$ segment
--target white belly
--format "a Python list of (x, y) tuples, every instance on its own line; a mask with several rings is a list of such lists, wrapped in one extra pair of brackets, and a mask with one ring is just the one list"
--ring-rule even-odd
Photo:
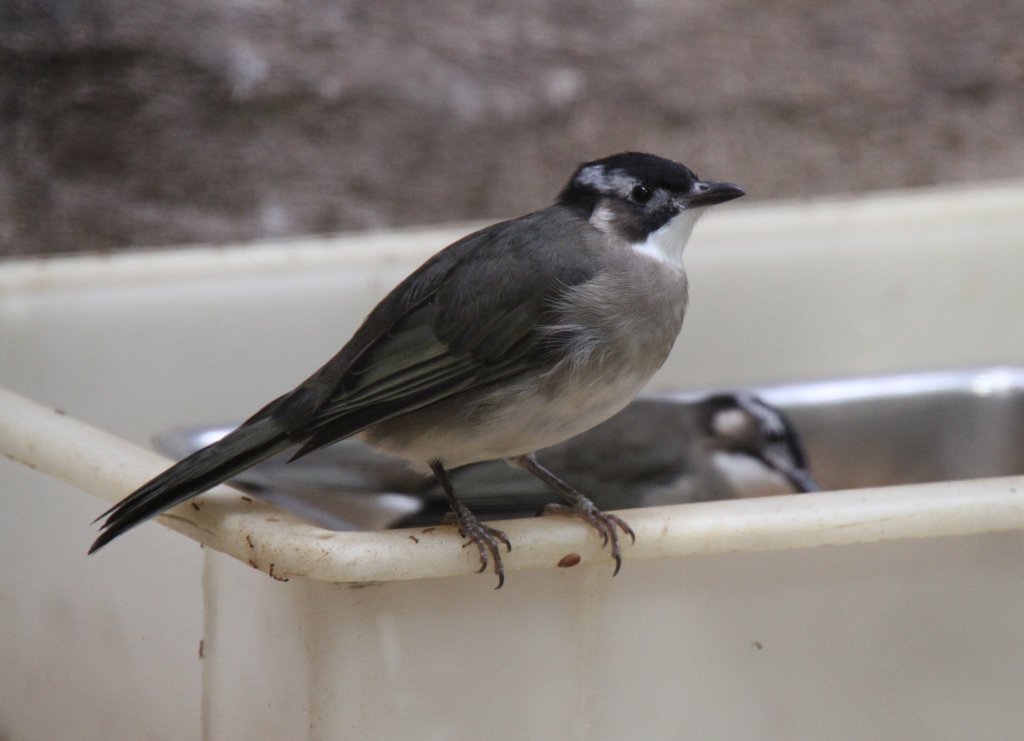
[[(367, 438), (369, 442), (424, 467), (433, 460), (439, 460), (449, 469), (475, 462), (520, 456), (559, 443), (597, 425), (623, 409), (639, 392), (648, 379), (635, 374), (624, 375), (593, 384), (588, 388), (565, 388), (564, 392), (550, 396), (538, 392), (534, 384), (520, 386), (481, 399), (482, 406), (493, 408), (493, 413), (470, 420), (460, 420), (457, 413), (451, 416), (447, 424), (431, 424), (427, 433), (406, 437)], [(416, 426), (415, 414), (405, 422)], [(515, 399), (512, 403), (498, 403), (498, 399)]]

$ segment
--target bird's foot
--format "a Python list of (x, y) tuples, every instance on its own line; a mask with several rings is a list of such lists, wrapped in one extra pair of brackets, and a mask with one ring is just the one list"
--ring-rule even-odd
[(460, 504), (457, 511), (450, 513), (449, 518), (457, 525), (459, 533), (469, 541), (463, 545), (464, 549), (473, 543), (477, 546), (481, 565), (477, 573), (483, 573), (491, 563), (494, 572), (498, 578), (496, 589), (500, 589), (504, 582), (504, 571), (499, 544), (504, 544), (508, 551), (511, 552), (511, 544), (504, 532), (481, 523), (471, 511)]
[(619, 530), (630, 537), (632, 544), (636, 541), (635, 533), (625, 521), (615, 515), (601, 511), (585, 496), (575, 491), (573, 504), (569, 505), (554, 503), (546, 505), (543, 514), (557, 514), (581, 518), (595, 528), (602, 537), (602, 547), (606, 547), (611, 542), (611, 550), (615, 565), (613, 576), (619, 573), (622, 560), (622, 551), (619, 536)]
[(603, 512), (588, 498), (550, 471), (537, 460), (535, 455), (530, 454), (508, 459), (510, 463), (522, 468), (537, 477), (546, 484), (564, 500), (567, 504), (550, 504), (545, 507), (543, 514), (560, 514), (578, 517), (589, 523), (602, 537), (604, 547), (611, 543), (611, 549), (615, 564), (613, 575), (617, 575), (621, 567), (622, 555), (619, 537), (619, 530), (630, 536), (632, 542), (637, 541), (634, 532), (626, 522), (617, 516)]

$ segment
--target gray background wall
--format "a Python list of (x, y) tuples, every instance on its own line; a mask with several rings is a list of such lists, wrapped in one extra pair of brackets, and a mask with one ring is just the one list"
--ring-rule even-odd
[(0, 0), (0, 254), (111, 249), (509, 216), (547, 204), (578, 161), (632, 147), (681, 159), (705, 176), (740, 181), (756, 199), (858, 192), (879, 188), (1024, 177), (1024, 0), (926, 0), (826, 3), (810, 0), (658, 1), (537, 0), (471, 3), (455, 0), (36, 0)]

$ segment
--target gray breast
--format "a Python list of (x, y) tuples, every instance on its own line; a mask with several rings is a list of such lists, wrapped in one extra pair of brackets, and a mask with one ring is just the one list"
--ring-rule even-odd
[(603, 365), (611, 364), (641, 375), (651, 375), (664, 363), (681, 329), (688, 298), (686, 274), (680, 267), (635, 253), (626, 244), (607, 251), (604, 267), (594, 279), (566, 291), (558, 306), (562, 332), (572, 333), (580, 361), (598, 361)]

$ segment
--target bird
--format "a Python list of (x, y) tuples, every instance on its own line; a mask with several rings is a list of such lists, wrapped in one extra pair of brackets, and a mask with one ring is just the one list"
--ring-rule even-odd
[(547, 511), (579, 517), (592, 526), (611, 550), (617, 575), (621, 567), (620, 531), (635, 541), (635, 533), (620, 517), (600, 511), (589, 499), (538, 462), (534, 453), (593, 427), (627, 406), (665, 361), (681, 329), (688, 300), (688, 285), (682, 257), (693, 227), (705, 208), (744, 196), (744, 190), (729, 182), (702, 180), (685, 165), (653, 154), (625, 152), (580, 164), (549, 207), (478, 230), (442, 249), (386, 294), (338, 353), (292, 390), (269, 402), (225, 437), (179, 461), (100, 515), (101, 531), (88, 551), (93, 553), (128, 530), (230, 478), (281, 450), (296, 448), (293, 460), (338, 440), (353, 436), (432, 473), (444, 491), (459, 533), (478, 549), (481, 573), (491, 565), (500, 589), (505, 580), (500, 546), (511, 552), (511, 544), (504, 532), (482, 523), (458, 497), (446, 471), (475, 462), (502, 459), (541, 479), (563, 502)]
[[(821, 491), (809, 470), (805, 449), (795, 427), (784, 413), (754, 393), (728, 391), (709, 394), (687, 401), (655, 397), (638, 398), (610, 419), (566, 441), (537, 452), (538, 461), (588, 496), (599, 509), (619, 509)], [(472, 511), (496, 519), (528, 515), (544, 509), (543, 486), (520, 470), (490, 462), (470, 465), (452, 472), (451, 479)], [(428, 507), (397, 521), (396, 527), (437, 522), (440, 498), (433, 482), (420, 489), (420, 496), (430, 496)]]
[[(600, 510), (620, 509), (820, 491), (810, 471), (799, 432), (783, 411), (749, 391), (720, 391), (693, 396), (647, 396), (638, 398), (608, 420), (568, 440), (537, 452), (538, 461), (587, 496)], [(444, 492), (432, 476), (416, 472), (402, 459), (378, 451), (357, 440), (347, 439), (315, 451), (300, 461), (289, 464), (287, 452), (272, 457), (229, 480), (230, 484), (332, 530), (346, 530), (441, 525), (449, 509)], [(461, 500), (477, 515), (495, 520), (541, 514), (550, 497), (548, 488), (521, 469), (493, 460), (451, 470), (448, 475)], [(231, 426), (175, 428), (155, 437), (158, 449), (181, 457), (228, 433)]]

